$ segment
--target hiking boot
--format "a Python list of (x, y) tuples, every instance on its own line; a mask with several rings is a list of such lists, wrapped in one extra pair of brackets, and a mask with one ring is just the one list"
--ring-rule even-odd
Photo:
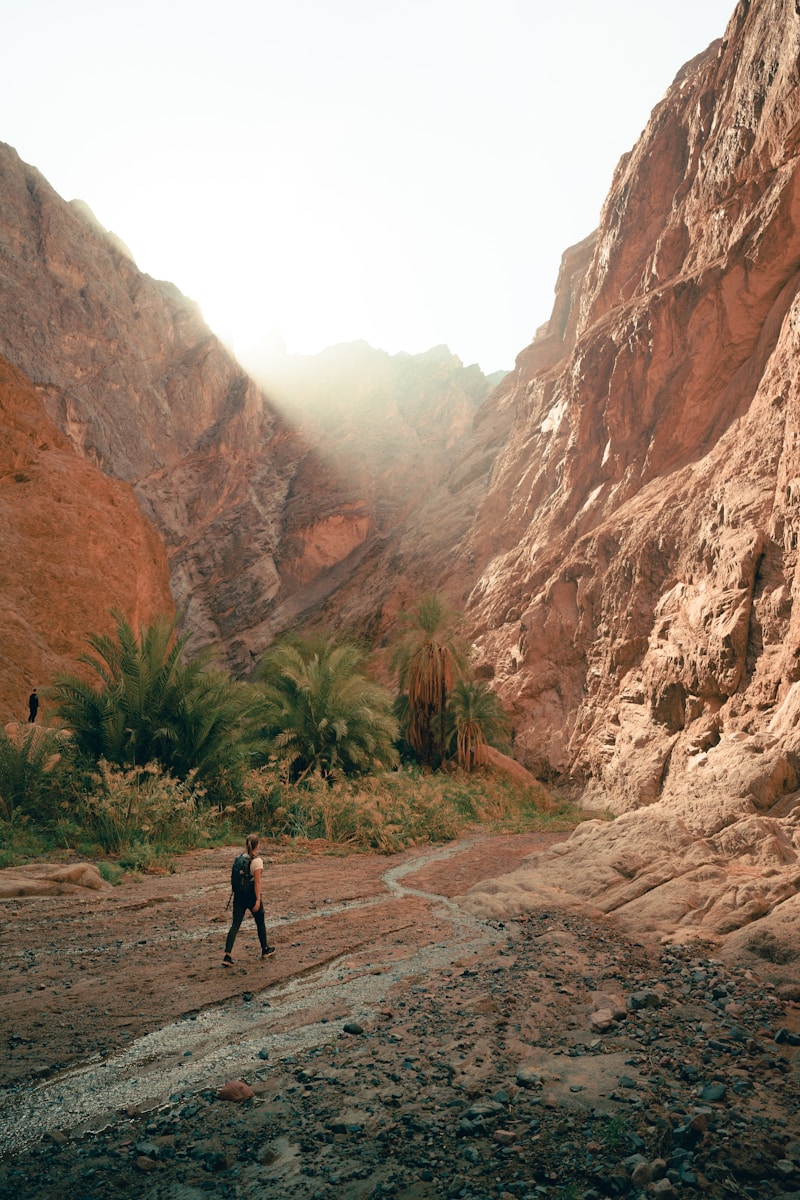
[(222, 964), (223, 967), (231, 967), (234, 965), (233, 960), (230, 954), (225, 954)]
[(261, 956), (262, 960), (270, 957), (275, 954), (276, 946), (267, 946), (262, 952)]

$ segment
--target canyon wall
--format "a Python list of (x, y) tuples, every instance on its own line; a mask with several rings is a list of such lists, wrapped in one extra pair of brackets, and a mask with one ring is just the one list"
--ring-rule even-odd
[(526, 863), (514, 876), (480, 885), (463, 901), (474, 913), (497, 916), (578, 900), (608, 913), (627, 930), (678, 940), (701, 935), (728, 955), (796, 986), (800, 946), (800, 300), (800, 7), (792, 0), (739, 1), (723, 38), (681, 70), (633, 150), (617, 168), (596, 235), (566, 256), (554, 315), (504, 385), (514, 406), (513, 428), (498, 457), (490, 487), (467, 541), (482, 574), (467, 603), (479, 660), (515, 716), (517, 757), (542, 775), (573, 779), (585, 806), (620, 813), (615, 821), (588, 820), (563, 845)]
[(684, 68), (652, 115), (639, 143), (617, 168), (596, 235), (566, 255), (554, 315), (504, 385), (514, 407), (513, 425), (468, 541), (482, 574), (467, 603), (481, 659), (494, 673), (495, 686), (516, 713), (518, 756), (542, 773), (570, 772), (595, 782), (624, 808), (652, 800), (727, 735), (764, 735), (795, 711), (800, 671), (798, 584), (800, 349), (800, 175), (798, 171), (800, 18), (793, 2), (739, 3), (724, 37)]
[(67, 204), (9, 148), (0, 146), (0, 382), (4, 716), (19, 717), (29, 686), (71, 658), (117, 603), (136, 621), (177, 604), (196, 644), (214, 644), (235, 672), (245, 676), (273, 637), (290, 627), (323, 628), (385, 644), (399, 609), (434, 587), (464, 609), (478, 673), (492, 682), (512, 714), (517, 758), (541, 777), (574, 783), (584, 805), (621, 813), (612, 825), (592, 820), (513, 879), (479, 888), (465, 903), (495, 915), (570, 896), (604, 909), (634, 930), (727, 938), (729, 947), (797, 962), (800, 924), (800, 215), (800, 6), (793, 0), (739, 0), (723, 37), (681, 69), (633, 149), (618, 165), (597, 231), (564, 254), (552, 317), (496, 388), (440, 347), (425, 356), (386, 356), (363, 345), (326, 352), (316, 367), (295, 361), (256, 384), (208, 330), (195, 306), (171, 286), (139, 273), (126, 248), (79, 203)]
[[(3, 641), (0, 656), (0, 701), (3, 721), (28, 719), (27, 698), (33, 687), (43, 688), (57, 671), (75, 671), (78, 656), (86, 651), (85, 636), (90, 633), (111, 633), (115, 627), (110, 611), (118, 606), (136, 626), (173, 611), (165, 549), (154, 528), (142, 515), (130, 484), (110, 478), (80, 455), (50, 420), (31, 381), (0, 357), (0, 627)], [(46, 699), (42, 699), (41, 720), (49, 719)]]
[(260, 391), (206, 327), (197, 308), (174, 287), (139, 272), (123, 244), (100, 226), (84, 204), (63, 202), (38, 171), (22, 162), (12, 148), (0, 145), (0, 189), (4, 217), (0, 233), (0, 353), (29, 378), (50, 420), (79, 456), (108, 477), (131, 485), (140, 509), (167, 550), (172, 596), (197, 644), (216, 643), (232, 657), (244, 657), (246, 630), (262, 621), (280, 582), (276, 563), (287, 498), (297, 468), (310, 451), (264, 400)]
[[(503, 423), (492, 429), (490, 446), (482, 436), (476, 448), (474, 428), (493, 386), (476, 365), (466, 366), (443, 345), (417, 355), (390, 355), (361, 341), (329, 348), (315, 356), (272, 355), (265, 361), (256, 351), (241, 360), (274, 403), (316, 450), (316, 458), (293, 491), (295, 505), (287, 517), (283, 572), (301, 581), (297, 571), (304, 572), (304, 585), (288, 596), (275, 615), (278, 623), (297, 620), (297, 603), (304, 603), (303, 625), (377, 642), (390, 630), (397, 610), (426, 591), (437, 588), (487, 489), (489, 468), (502, 441)], [(350, 554), (333, 569), (312, 578), (316, 550), (323, 555), (328, 540), (338, 535), (327, 506), (335, 495), (351, 536)], [(476, 577), (473, 569), (468, 577), (470, 587)]]
[(654, 801), (700, 766), (726, 737), (768, 736), (776, 721), (791, 724), (800, 669), (795, 598), (800, 465), (796, 443), (798, 286), (798, 13), (788, 0), (738, 4), (724, 37), (683, 68), (653, 114), (637, 146), (619, 163), (597, 232), (565, 254), (551, 319), (490, 396), (487, 381), (440, 348), (426, 356), (387, 356), (360, 345), (328, 352), (315, 367), (295, 361), (257, 385), (209, 331), (196, 307), (174, 288), (140, 273), (122, 243), (98, 224), (84, 204), (66, 203), (8, 147), (0, 147), (0, 177), (5, 217), (0, 234), (0, 350), (30, 381), (49, 420), (85, 462), (128, 486), (166, 549), (172, 596), (197, 644), (213, 643), (241, 675), (277, 634), (297, 624), (314, 624), (383, 639), (400, 607), (437, 585), (465, 608), (478, 664), (513, 712), (517, 757), (544, 777), (570, 776), (620, 809)]

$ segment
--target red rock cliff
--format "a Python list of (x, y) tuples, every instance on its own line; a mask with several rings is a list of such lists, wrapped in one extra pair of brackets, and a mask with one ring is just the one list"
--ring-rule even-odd
[(771, 780), (764, 797), (800, 786), (800, 605), (797, 544), (800, 527), (800, 123), (800, 13), (793, 0), (739, 2), (723, 39), (685, 66), (653, 113), (639, 143), (617, 168), (597, 235), (567, 255), (551, 324), (520, 357), (504, 388), (515, 422), (468, 542), (483, 573), (468, 602), (481, 658), (516, 715), (518, 755), (532, 768), (587, 776), (598, 794), (621, 808), (647, 803), (707, 769), (711, 750), (741, 740)]
[[(51, 422), (32, 383), (0, 357), (0, 626), (3, 632), (0, 659), (0, 722), (27, 719), (27, 698), (32, 686), (43, 688), (57, 670), (74, 670), (77, 656), (86, 650), (86, 634), (114, 631), (110, 610), (118, 606), (134, 627), (151, 622), (157, 614), (172, 612), (166, 555), (154, 528), (143, 518), (129, 483), (106, 477), (98, 468), (81, 458)], [(40, 720), (48, 722), (47, 702), (43, 701)]]
[(83, 203), (64, 203), (37, 170), (23, 163), (10, 147), (0, 145), (0, 193), (3, 211), (0, 239), (0, 351), (31, 379), (52, 422), (82, 458), (111, 478), (127, 481), (167, 550), (171, 593), (196, 644), (214, 643), (232, 668), (245, 672), (272, 637), (309, 605), (303, 589), (311, 586), (311, 602), (327, 592), (324, 576), (372, 532), (371, 514), (363, 518), (361, 496), (291, 427), (205, 325), (196, 306), (172, 286), (140, 273), (123, 244), (101, 227)]

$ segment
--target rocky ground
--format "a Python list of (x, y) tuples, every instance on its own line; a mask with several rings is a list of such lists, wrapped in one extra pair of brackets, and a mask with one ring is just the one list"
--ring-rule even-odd
[[(633, 941), (590, 912), (551, 908), (521, 920), (463, 925), (450, 900), (486, 874), (502, 874), (542, 843), (533, 838), (477, 836), (434, 855), (419, 850), (387, 858), (279, 860), (270, 865), (269, 898), (276, 957), (261, 964), (251, 927), (241, 931), (234, 972), (222, 971), (217, 953), (227, 919), (219, 901), (224, 852), (188, 857), (175, 876), (132, 882), (99, 897), (5, 902), (2, 934), (4, 1058), (0, 1104), (0, 1192), (18, 1198), (147, 1196), (159, 1200), (255, 1196), (288, 1200), (461, 1198), (465, 1200), (597, 1200), (604, 1197), (800, 1198), (800, 986), (765, 967), (763, 976), (717, 963), (708, 947), (664, 947)], [(68, 1110), (70, 1087), (95, 1093), (91, 1117)], [(169, 1021), (175, 1033), (168, 1047), (156, 1039)]]

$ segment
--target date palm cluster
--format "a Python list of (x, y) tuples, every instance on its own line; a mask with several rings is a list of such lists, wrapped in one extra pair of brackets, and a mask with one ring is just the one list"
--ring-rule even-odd
[[(133, 772), (155, 764), (177, 780), (189, 779), (220, 804), (240, 796), (245, 771), (277, 762), (289, 783), (300, 783), (312, 776), (327, 780), (393, 769), (404, 758), (434, 769), (453, 759), (468, 771), (483, 764), (487, 744), (503, 745), (509, 726), (497, 696), (482, 682), (472, 678), (467, 647), (458, 632), (459, 619), (436, 594), (424, 597), (403, 614), (390, 662), (397, 683), (394, 689), (377, 681), (368, 654), (356, 645), (323, 636), (290, 636), (269, 648), (251, 682), (232, 679), (206, 651), (192, 657), (187, 654), (188, 635), (179, 632), (177, 622), (164, 617), (136, 631), (119, 611), (114, 613), (115, 633), (90, 636), (78, 672), (59, 674), (45, 691), (51, 715), (68, 734), (70, 755), (88, 770), (103, 762)], [(29, 731), (25, 751), (3, 744), (10, 762), (44, 771), (46, 730)]]

